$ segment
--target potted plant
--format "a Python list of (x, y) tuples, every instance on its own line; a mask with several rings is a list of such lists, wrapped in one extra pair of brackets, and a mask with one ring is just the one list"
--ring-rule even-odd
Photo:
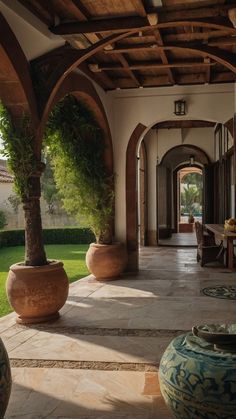
[(3, 144), (3, 151), (8, 160), (8, 166), (10, 170), (14, 175), (15, 190), (21, 199), (23, 206), (25, 217), (25, 261), (11, 265), (6, 285), (8, 298), (13, 308), (19, 316), (17, 321), (23, 323), (36, 323), (56, 319), (59, 315), (59, 310), (64, 304), (67, 298), (68, 292), (68, 279), (64, 270), (62, 262), (56, 261), (48, 261), (44, 249), (42, 237), (42, 228), (40, 208), (40, 176), (44, 168), (44, 164), (38, 160), (34, 151), (34, 133), (29, 118), (25, 117), (15, 126), (10, 115), (4, 106), (0, 103), (0, 128)]
[(125, 268), (127, 261), (126, 249), (122, 243), (113, 243), (114, 199), (113, 185), (114, 176), (109, 174), (104, 162), (104, 156), (105, 144), (103, 132), (99, 126), (90, 110), (73, 96), (69, 95), (56, 105), (51, 115), (46, 132), (45, 139), (49, 148), (54, 168), (54, 173), (57, 186), (63, 199), (64, 208), (70, 213), (77, 216), (83, 223), (90, 226), (96, 238), (96, 243), (91, 244), (86, 256), (87, 267), (97, 279), (105, 279), (117, 277)]
[(193, 224), (195, 220), (193, 214), (194, 213), (190, 210), (189, 214), (188, 221), (189, 224)]

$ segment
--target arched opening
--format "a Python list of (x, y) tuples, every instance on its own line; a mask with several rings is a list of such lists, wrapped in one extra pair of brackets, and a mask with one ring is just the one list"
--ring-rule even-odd
[[(202, 215), (197, 218), (205, 220), (205, 209), (203, 199), (204, 193), (203, 188), (200, 188), (200, 184), (196, 184), (197, 175), (205, 177), (204, 167), (209, 166), (210, 160), (205, 152), (197, 146), (189, 144), (183, 144), (172, 148), (166, 152), (157, 168), (157, 187), (158, 191), (157, 198), (157, 244), (162, 245), (196, 245), (196, 240), (194, 234), (191, 235), (186, 233), (194, 233), (194, 214), (203, 213), (203, 218)], [(197, 211), (197, 201), (199, 201), (198, 212)], [(182, 181), (187, 178), (185, 185)], [(189, 183), (192, 177), (193, 183)]]
[[(220, 178), (223, 169), (227, 184), (227, 201), (221, 212), (221, 217), (230, 216), (233, 212), (229, 207), (234, 200), (232, 197), (233, 191), (230, 185), (229, 172), (232, 173), (233, 144), (230, 134), (224, 125), (209, 121), (200, 121), (194, 120), (193, 128), (199, 128), (203, 130), (181, 129), (177, 132), (168, 128), (168, 121), (162, 121), (162, 133), (149, 129), (141, 124), (138, 125), (131, 136), (126, 155), (126, 210), (127, 242), (130, 259), (130, 269), (138, 269), (138, 252), (140, 235), (137, 233), (145, 230), (141, 224), (142, 217), (137, 204), (141, 202), (137, 198), (136, 191), (140, 182), (140, 178), (137, 174), (140, 168), (140, 157), (141, 143), (145, 143), (147, 156), (146, 171), (148, 177), (147, 188), (147, 211), (148, 215), (146, 237), (146, 245), (157, 246), (159, 242), (159, 225), (164, 224), (164, 234), (170, 234), (177, 233), (178, 229), (177, 186), (177, 174), (179, 170), (189, 165), (191, 160), (197, 168), (201, 169), (203, 174), (202, 219), (205, 223), (221, 222), (217, 207), (217, 194), (221, 194), (222, 199), (225, 187), (222, 183), (222, 188), (217, 188), (217, 176)], [(165, 219), (162, 224), (159, 219), (160, 208), (157, 206), (161, 203)], [(178, 134), (179, 145), (175, 145), (174, 138)], [(224, 146), (219, 145), (219, 139), (223, 138)], [(217, 135), (218, 129), (227, 134)], [(219, 163), (219, 154), (218, 149), (220, 149), (221, 155), (220, 159), (222, 163)], [(165, 127), (167, 138), (162, 134)], [(172, 120), (170, 125), (174, 125), (176, 121)], [(193, 122), (188, 120), (188, 127)], [(196, 133), (191, 139), (192, 132)], [(156, 186), (150, 186), (150, 179), (152, 184)], [(223, 163), (225, 169), (221, 168)], [(152, 163), (150, 168), (150, 158)], [(178, 129), (180, 124), (178, 120)], [(151, 143), (153, 144), (150, 150)]]
[[(71, 73), (61, 86), (47, 115), (48, 121), (44, 115), (38, 131), (37, 144), (39, 149), (47, 147), (48, 158), (52, 163), (56, 183), (63, 200), (63, 206), (67, 213), (73, 215), (78, 221), (78, 212), (80, 215), (79, 227), (91, 227), (98, 239), (94, 226), (95, 222), (101, 224), (101, 218), (98, 213), (98, 207), (103, 216), (106, 229), (109, 233), (109, 240), (114, 232), (113, 217), (114, 210), (111, 195), (106, 194), (105, 176), (109, 185), (109, 192), (113, 187), (113, 157), (110, 130), (103, 107), (92, 84), (83, 76)], [(53, 137), (52, 130), (48, 136), (48, 133), (53, 126), (56, 134), (60, 130), (61, 134), (59, 135), (61, 139), (67, 136), (67, 140), (61, 140), (55, 135), (55, 143), (42, 143), (45, 131), (48, 138)], [(101, 198), (98, 204), (96, 197), (99, 192), (104, 193), (103, 200), (107, 205), (107, 212), (101, 210), (105, 207)], [(57, 152), (53, 154), (53, 146), (57, 147)], [(61, 160), (56, 158), (57, 154), (61, 156)], [(94, 218), (97, 207), (97, 219)], [(90, 200), (87, 198), (90, 190)], [(92, 200), (94, 205), (94, 211), (92, 207)], [(106, 238), (102, 235), (104, 243)], [(70, 161), (75, 162), (70, 165)], [(49, 127), (49, 131), (45, 128)]]

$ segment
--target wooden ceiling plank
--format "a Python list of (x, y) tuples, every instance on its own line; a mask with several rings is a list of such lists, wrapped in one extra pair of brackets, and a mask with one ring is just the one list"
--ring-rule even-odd
[(236, 7), (236, 2), (232, 3), (223, 5), (219, 5), (208, 7), (200, 7), (197, 9), (185, 9), (173, 11), (167, 11), (162, 9), (158, 9), (159, 22), (177, 21), (183, 19), (183, 18), (187, 20), (192, 19), (200, 19), (204, 18), (205, 19), (221, 17), (228, 17), (228, 10)]
[(206, 64), (206, 83), (208, 83), (209, 85), (211, 78), (211, 63), (212, 65), (210, 58), (206, 57), (204, 59), (204, 64)]
[(195, 32), (182, 33), (176, 34), (164, 35), (163, 38), (163, 42), (166, 43), (176, 42), (181, 41), (179, 42), (200, 41), (207, 41), (210, 39), (218, 38), (222, 37), (222, 43), (224, 39), (226, 41), (232, 39), (234, 39), (226, 35), (230, 35), (228, 31), (213, 30), (215, 31)]
[(72, 4), (76, 7), (77, 12), (77, 16), (75, 17), (79, 18), (79, 20), (83, 21), (87, 21), (90, 17), (90, 15), (87, 9), (86, 9), (81, 1), (82, 0), (70, 0)]
[[(95, 65), (91, 64), (91, 70), (93, 67), (93, 72), (108, 71), (119, 71), (123, 70), (126, 71), (131, 72), (135, 70), (156, 69), (179, 68), (198, 67), (202, 67), (207, 68), (215, 65), (217, 63), (213, 62), (205, 62), (201, 61), (197, 62), (196, 61), (190, 62), (183, 62), (169, 63), (169, 62), (165, 64), (161, 63), (155, 63), (147, 61), (148, 62), (139, 62), (136, 64), (129, 64), (125, 59), (126, 63), (126, 64), (121, 67), (115, 64), (114, 65), (110, 65), (104, 66), (96, 64)], [(122, 62), (121, 58), (120, 61)]]
[(145, 44), (135, 44), (134, 46), (132, 45), (125, 45), (121, 47), (117, 47), (111, 50), (104, 50), (104, 53), (109, 55), (123, 53), (136, 52), (147, 51), (151, 51), (155, 50), (155, 47), (157, 50), (157, 45), (153, 43), (149, 43)]
[(125, 57), (121, 54), (116, 54), (117, 58), (118, 58), (122, 65), (121, 70), (124, 70), (128, 72), (130, 76), (133, 80), (137, 86), (138, 88), (140, 85), (140, 83), (138, 79), (133, 72), (128, 62)]
[(144, 6), (142, 0), (131, 0), (131, 2), (137, 12), (140, 17), (146, 17), (147, 14)]
[(149, 28), (149, 24), (148, 19), (136, 16), (130, 17), (115, 18), (105, 19), (93, 20), (81, 22), (73, 22), (63, 23), (56, 26), (50, 28), (51, 32), (58, 35), (86, 33), (120, 32), (127, 31), (133, 29), (145, 28)]
[(177, 27), (183, 28), (184, 26), (192, 28), (204, 28), (220, 30), (227, 30), (229, 33), (236, 34), (236, 30), (229, 21), (227, 22), (213, 22), (201, 20), (202, 21), (188, 21), (184, 20), (180, 21), (159, 23), (155, 25), (150, 25), (147, 18), (136, 16), (132, 16), (130, 17), (114, 18), (85, 21), (81, 22), (75, 21), (62, 23), (56, 26), (52, 26), (49, 28), (52, 33), (59, 35), (68, 35), (84, 33), (102, 33), (111, 32), (116, 33), (127, 32), (135, 30), (140, 31), (146, 31), (151, 29), (156, 30)]
[(108, 75), (104, 72), (102, 72), (95, 74), (89, 69), (89, 67), (86, 62), (83, 62), (79, 67), (80, 70), (86, 74), (91, 78), (99, 85), (104, 89), (106, 90), (109, 89), (115, 89), (116, 87), (115, 83), (114, 83)]
[[(168, 61), (167, 56), (163, 48), (162, 49), (163, 43), (163, 42), (161, 34), (159, 30), (157, 29), (153, 29), (153, 33), (155, 37), (157, 44), (160, 47), (159, 52), (160, 56), (162, 61), (164, 65), (168, 64)], [(170, 82), (174, 85), (175, 84), (175, 80), (173, 74), (173, 73), (170, 68), (167, 68), (167, 72), (169, 77)]]

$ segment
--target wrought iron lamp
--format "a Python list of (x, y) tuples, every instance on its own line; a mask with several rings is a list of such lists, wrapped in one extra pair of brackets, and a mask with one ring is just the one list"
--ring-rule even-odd
[(175, 106), (174, 110), (174, 114), (178, 116), (186, 115), (186, 101), (182, 100), (178, 100), (174, 102), (174, 106)]

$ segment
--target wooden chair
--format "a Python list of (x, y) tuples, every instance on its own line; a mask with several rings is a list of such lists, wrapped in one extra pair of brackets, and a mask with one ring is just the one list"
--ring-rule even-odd
[(208, 263), (218, 261), (223, 264), (224, 264), (224, 250), (223, 242), (221, 242), (219, 246), (215, 242), (215, 240), (214, 235), (211, 235), (204, 231), (204, 227), (199, 221), (195, 222), (195, 228), (197, 240), (198, 247), (197, 250), (197, 262), (201, 261), (201, 266), (203, 266)]

